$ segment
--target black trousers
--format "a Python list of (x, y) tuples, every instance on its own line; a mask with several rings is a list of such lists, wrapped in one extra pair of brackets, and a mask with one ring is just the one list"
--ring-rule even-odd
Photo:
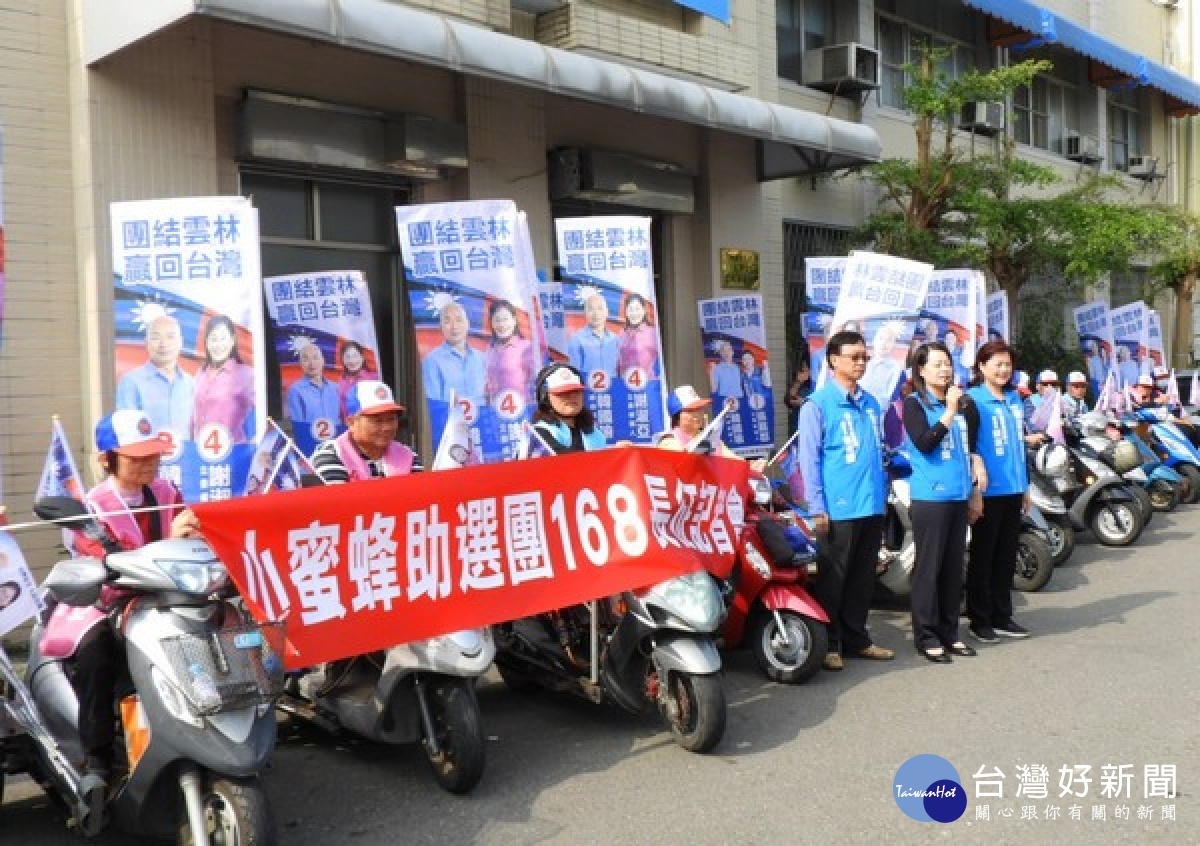
[(1001, 626), (1010, 622), (1013, 614), (1011, 594), (1022, 517), (1023, 493), (1003, 496), (984, 497), (984, 515), (972, 527), (967, 582), (967, 612), (971, 623), (976, 625)]
[(856, 652), (866, 648), (872, 643), (866, 628), (867, 617), (875, 579), (875, 569), (882, 541), (883, 516), (873, 516), (830, 522), (830, 529), (824, 544), (814, 591), (816, 598), (830, 618), (829, 637), (831, 652), (849, 651)]
[(114, 703), (118, 684), (124, 672), (122, 650), (109, 622), (105, 620), (95, 626), (85, 635), (74, 656), (73, 681), (79, 700), (78, 724), (81, 744), (86, 754), (110, 758), (114, 738), (115, 712)]
[(967, 521), (967, 502), (913, 501), (910, 508), (915, 548), (915, 563), (911, 594), (912, 627), (915, 646), (919, 649), (941, 646), (948, 647), (959, 640), (958, 629), (959, 607), (963, 581), (963, 562), (966, 549)]

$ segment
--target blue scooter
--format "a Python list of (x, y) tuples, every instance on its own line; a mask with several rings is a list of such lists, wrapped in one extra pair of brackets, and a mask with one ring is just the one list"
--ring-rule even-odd
[(1138, 425), (1137, 429), (1143, 440), (1149, 438), (1149, 445), (1159, 460), (1186, 480), (1183, 501), (1190, 504), (1200, 502), (1200, 454), (1178, 427), (1166, 417), (1165, 409), (1143, 408), (1133, 412), (1132, 416)]

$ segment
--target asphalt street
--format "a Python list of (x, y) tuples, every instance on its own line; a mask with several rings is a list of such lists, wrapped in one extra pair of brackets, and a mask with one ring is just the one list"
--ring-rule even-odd
[[(564, 696), (511, 694), (493, 674), (479, 686), (490, 756), (484, 780), (470, 797), (452, 797), (435, 786), (416, 747), (389, 748), (332, 739), (309, 729), (285, 735), (266, 778), (284, 844), (329, 844), (656, 844), (897, 843), (1200, 844), (1200, 668), (1195, 631), (1200, 617), (1200, 508), (1185, 506), (1174, 515), (1158, 515), (1136, 546), (1126, 550), (1106, 549), (1083, 538), (1075, 555), (1039, 594), (1018, 595), (1018, 617), (1036, 636), (980, 648), (980, 656), (933, 666), (914, 652), (906, 613), (872, 612), (874, 639), (899, 651), (894, 663), (848, 661), (846, 670), (794, 688), (767, 683), (746, 653), (727, 656), (728, 730), (715, 754), (697, 757), (678, 748), (652, 717), (640, 718)], [(940, 755), (956, 769), (969, 801), (963, 817), (947, 825), (909, 820), (892, 797), (898, 767), (918, 754)], [(0, 816), (0, 843), (77, 845), (30, 782), (9, 782)], [(1088, 794), (1068, 779), (1072, 793), (1060, 798), (1061, 769), (1089, 765)], [(1145, 783), (1146, 767), (1175, 766), (1174, 798), (1163, 797), (1163, 782)], [(1119, 796), (1101, 795), (1105, 766), (1130, 774)], [(1017, 777), (1041, 768), (1049, 774), (1044, 798)], [(137, 842), (114, 834), (92, 841), (98, 844)]]

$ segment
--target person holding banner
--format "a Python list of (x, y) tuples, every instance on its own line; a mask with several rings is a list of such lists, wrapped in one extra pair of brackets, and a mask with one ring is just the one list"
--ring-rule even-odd
[(580, 373), (572, 366), (553, 362), (539, 372), (536, 382), (537, 407), (534, 413), (533, 429), (539, 439), (556, 454), (604, 449), (608, 444), (604, 434), (595, 424), (594, 415), (584, 406), (584, 387)]
[(422, 363), (423, 381), (427, 400), (448, 403), (453, 395), (463, 399), (478, 400), (484, 398), (486, 379), (486, 362), (483, 354), (469, 344), (470, 323), (464, 307), (455, 301), (442, 306), (439, 316), (439, 325), (444, 339), (443, 343), (428, 353)]
[(340, 419), (344, 421), (347, 416), (346, 407), (346, 400), (353, 387), (362, 381), (378, 381), (378, 375), (366, 367), (367, 359), (363, 346), (356, 341), (348, 340), (342, 344), (339, 358), (342, 368), (342, 374), (337, 385), (339, 395), (341, 412)]
[[(672, 428), (659, 436), (656, 447), (676, 451), (692, 451), (703, 454), (712, 454), (744, 461), (741, 456), (731, 450), (720, 438), (716, 428), (709, 437), (710, 447), (706, 450), (702, 444), (697, 448), (691, 447), (692, 441), (702, 433), (708, 422), (707, 410), (712, 404), (712, 400), (698, 395), (693, 386), (684, 385), (677, 388), (668, 396), (667, 407)], [(763, 472), (767, 460), (760, 458), (749, 463), (755, 472)]]
[(347, 395), (347, 431), (335, 438), (324, 442), (313, 452), (310, 461), (315, 472), (325, 484), (336, 484), (369, 479), (407, 475), (422, 470), (418, 457), (412, 450), (395, 439), (405, 412), (404, 407), (396, 402), (390, 388), (382, 381), (360, 381)]
[(147, 362), (122, 376), (116, 388), (115, 405), (117, 409), (130, 409), (144, 411), (158, 431), (167, 430), (184, 437), (189, 436), (194, 402), (195, 381), (180, 365), (179, 358), (182, 348), (182, 332), (178, 319), (164, 313), (149, 321), (146, 332)]
[(191, 429), (193, 438), (199, 438), (205, 426), (221, 426), (228, 432), (234, 444), (245, 443), (253, 433), (251, 420), (255, 406), (254, 368), (242, 362), (238, 349), (236, 324), (226, 315), (216, 315), (209, 320), (203, 336), (205, 362), (197, 374), (195, 382), (195, 395)]
[(492, 335), (486, 355), (485, 370), (485, 396), (489, 404), (497, 400), (507, 391), (515, 391), (522, 400), (522, 408), (534, 376), (531, 344), (520, 332), (516, 308), (506, 300), (497, 300), (488, 308), (488, 320)]
[(1023, 513), (1030, 507), (1025, 444), (1036, 445), (1045, 442), (1046, 436), (1040, 433), (1026, 434), (1026, 413), (1024, 401), (1013, 385), (1013, 355), (1005, 341), (990, 341), (980, 348), (975, 359), (976, 384), (968, 393), (977, 409), (980, 422), (977, 449), (987, 473), (982, 515), (972, 528), (966, 583), (966, 600), (971, 636), (984, 643), (996, 643), (999, 635), (1011, 638), (1028, 638), (1028, 631), (1013, 620), (1012, 583), (1017, 561), (1018, 543)]
[(797, 450), (807, 507), (825, 553), (815, 586), (815, 595), (829, 616), (829, 650), (823, 666), (829, 671), (843, 670), (843, 651), (871, 660), (891, 660), (895, 652), (872, 643), (866, 624), (875, 578), (875, 567), (881, 546), (886, 495), (879, 402), (859, 385), (869, 358), (864, 337), (859, 332), (835, 332), (825, 345), (828, 379), (799, 410)]
[[(159, 437), (148, 416), (137, 410), (118, 410), (96, 424), (95, 441), (105, 479), (88, 493), (85, 500), (104, 531), (107, 539), (97, 539), (84, 532), (76, 532), (75, 549), (79, 555), (103, 559), (112, 546), (127, 551), (164, 538), (186, 538), (198, 535), (198, 523), (193, 512), (183, 506), (182, 496), (172, 483), (158, 476), (160, 460), (170, 445)], [(117, 683), (124, 666), (123, 650), (107, 617), (122, 596), (119, 590), (106, 585), (75, 651), (74, 683), (79, 699), (79, 735), (85, 754), (85, 770), (106, 779), (112, 760), (115, 715), (114, 702)], [(59, 605), (53, 613), (66, 613), (71, 606)]]
[(912, 465), (910, 510), (915, 549), (911, 604), (914, 647), (931, 663), (949, 663), (952, 655), (971, 657), (977, 652), (959, 638), (959, 606), (962, 588), (962, 566), (966, 548), (968, 523), (977, 520), (983, 508), (980, 484), (985, 474), (976, 451), (979, 419), (976, 408), (955, 382), (955, 369), (949, 346), (938, 342), (922, 344), (912, 356), (912, 391), (903, 401), (904, 449)]
[[(587, 384), (594, 386), (601, 385), (607, 390), (618, 373), (619, 337), (607, 328), (609, 312), (607, 302), (603, 294), (596, 292), (586, 297), (584, 305), (585, 326), (571, 335), (567, 345), (568, 361), (587, 378)], [(595, 373), (604, 373), (602, 380), (597, 380)]]
[(310, 339), (302, 339), (297, 357), (303, 374), (288, 390), (286, 405), (287, 415), (293, 424), (310, 424), (320, 420), (328, 420), (332, 428), (340, 419), (342, 402), (338, 387), (324, 377), (325, 359), (319, 346)]
[(647, 380), (658, 377), (655, 369), (659, 359), (657, 333), (651, 321), (645, 299), (639, 294), (631, 293), (626, 296), (624, 308), (625, 327), (619, 338), (619, 372), (622, 378), (628, 378), (630, 371), (636, 368), (641, 370)]

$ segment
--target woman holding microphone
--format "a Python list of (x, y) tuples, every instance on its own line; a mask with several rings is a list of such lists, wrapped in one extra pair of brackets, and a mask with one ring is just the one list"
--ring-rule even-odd
[(948, 347), (935, 341), (918, 346), (911, 359), (913, 390), (904, 400), (902, 416), (905, 434), (905, 449), (911, 464), (911, 515), (915, 547), (915, 563), (911, 599), (914, 646), (929, 662), (950, 663), (951, 655), (974, 656), (977, 652), (959, 638), (958, 622), (968, 524), (978, 517), (982, 508), (981, 486), (986, 484), (982, 462), (974, 455), (979, 419), (973, 404), (954, 383), (954, 366)]

